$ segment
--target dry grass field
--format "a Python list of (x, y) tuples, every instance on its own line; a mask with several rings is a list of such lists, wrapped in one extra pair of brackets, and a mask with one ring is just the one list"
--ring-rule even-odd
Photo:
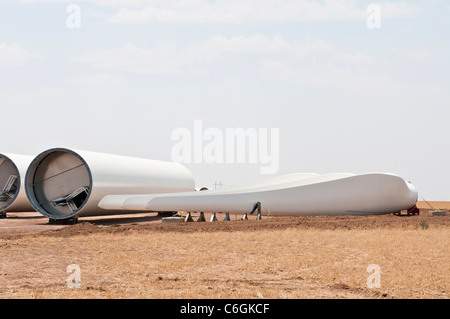
[[(197, 299), (220, 298), (277, 298), (441, 298), (448, 299), (450, 295), (450, 216), (422, 216), (400, 217), (389, 215), (364, 217), (342, 216), (265, 217), (261, 220), (173, 224), (161, 223), (99, 224), (94, 221), (82, 221), (78, 224), (29, 234), (10, 234), (3, 232), (0, 236), (0, 298), (192, 298)], [(72, 263), (80, 268), (79, 287), (70, 287), (74, 282), (66, 280), (73, 274), (66, 269)], [(379, 274), (380, 288), (373, 287), (372, 277)], [(379, 267), (379, 273), (367, 267), (374, 264)]]

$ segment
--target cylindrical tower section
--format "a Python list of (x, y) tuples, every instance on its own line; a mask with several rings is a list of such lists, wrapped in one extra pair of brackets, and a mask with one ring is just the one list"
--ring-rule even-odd
[(12, 154), (0, 154), (0, 213), (9, 212), (30, 212), (34, 210), (27, 198), (25, 190), (23, 186), (27, 169), (34, 157), (30, 155)]
[(66, 219), (84, 216), (123, 214), (124, 211), (106, 211), (99, 208), (98, 204), (104, 196), (116, 194), (137, 194), (193, 191), (195, 187), (193, 176), (187, 168), (177, 163), (77, 150), (62, 148), (56, 148), (47, 150), (36, 156), (29, 166), (25, 179), (25, 188), (28, 199), (31, 204), (38, 212), (52, 219)]

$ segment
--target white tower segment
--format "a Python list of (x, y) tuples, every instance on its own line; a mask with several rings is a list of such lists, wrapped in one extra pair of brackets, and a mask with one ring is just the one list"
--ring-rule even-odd
[(120, 194), (144, 194), (179, 192), (193, 191), (195, 187), (194, 179), (189, 170), (180, 164), (176, 163), (85, 151), (62, 148), (53, 148), (45, 151), (35, 157), (27, 171), (25, 181), (26, 194), (33, 207), (42, 214), (52, 219), (67, 219), (81, 216), (98, 215), (106, 215), (125, 212), (123, 210), (115, 212), (102, 210), (97, 206), (101, 199), (107, 195)]
[(24, 185), (25, 176), (28, 166), (34, 157), (30, 155), (12, 154), (0, 154), (0, 212), (29, 212), (34, 211), (26, 196)]

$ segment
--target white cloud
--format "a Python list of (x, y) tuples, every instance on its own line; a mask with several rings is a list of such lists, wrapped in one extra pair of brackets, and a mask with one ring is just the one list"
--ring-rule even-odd
[(365, 52), (358, 52), (353, 54), (349, 54), (339, 55), (335, 57), (336, 60), (345, 62), (353, 65), (362, 66), (376, 65), (382, 61), (374, 56), (369, 54)]
[(76, 3), (80, 5), (85, 4), (90, 4), (88, 3), (96, 4), (101, 6), (116, 7), (126, 6), (133, 7), (142, 7), (149, 3), (149, 1), (143, 0), (76, 0), (78, 1), (70, 0), (18, 0), (19, 2), (28, 4), (43, 3), (59, 3), (63, 4), (64, 3), (71, 4)]
[(10, 67), (23, 66), (27, 64), (31, 60), (38, 59), (39, 57), (38, 55), (30, 52), (26, 50), (16, 43), (10, 44), (4, 42), (0, 42), (0, 67)]
[(307, 40), (304, 42), (289, 42), (285, 40), (280, 36), (276, 36), (270, 37), (262, 35), (254, 35), (252, 36), (239, 36), (228, 38), (221, 36), (215, 36), (200, 46), (204, 50), (214, 50), (217, 56), (221, 52), (268, 52), (279, 53), (283, 52), (297, 58), (301, 58), (315, 52), (332, 50), (335, 46), (333, 44), (322, 40), (313, 41)]
[(131, 85), (130, 81), (120, 76), (104, 73), (95, 74), (83, 75), (72, 78), (66, 79), (66, 83), (72, 86), (87, 87), (97, 88), (112, 87), (121, 87)]
[(430, 50), (424, 49), (418, 49), (420, 50), (415, 50), (407, 52), (406, 54), (413, 60), (417, 62), (422, 60), (432, 55), (432, 53)]
[(411, 17), (415, 15), (420, 11), (419, 7), (415, 6), (405, 2), (385, 2), (379, 4), (380, 7), (381, 19), (387, 19), (403, 17)]
[(321, 51), (326, 51), (333, 50), (335, 45), (331, 43), (323, 40), (319, 40), (315, 41), (307, 40), (306, 43), (294, 43), (291, 48), (289, 52), (292, 56), (299, 58), (304, 57), (312, 53), (318, 52)]
[[(326, 21), (349, 20), (365, 20), (368, 16), (366, 9), (355, 0), (326, 0), (322, 2), (310, 0), (219, 0), (215, 1), (205, 0), (105, 0), (78, 0), (77, 2), (81, 7), (85, 4), (94, 4), (107, 7), (118, 8), (117, 12), (110, 17), (109, 21), (113, 23), (125, 23), (138, 24), (152, 22), (183, 23), (188, 22), (200, 23), (209, 22), (234, 23), (275, 22), (298, 21)], [(379, 4), (382, 19), (389, 19), (414, 16), (419, 10), (418, 6), (405, 2), (385, 2)], [(63, 3), (72, 4), (74, 0), (18, 0), (23, 3)]]
[(208, 44), (216, 48), (221, 51), (242, 52), (250, 52), (255, 51), (266, 52), (285, 51), (290, 49), (291, 45), (284, 40), (281, 36), (275, 36), (272, 38), (262, 35), (254, 35), (252, 36), (239, 36), (228, 38), (221, 36), (215, 36), (210, 40)]
[[(213, 2), (205, 0), (180, 1), (155, 1), (140, 8), (131, 8), (127, 6), (120, 7), (117, 13), (110, 18), (111, 23), (129, 23), (164, 22), (174, 23), (183, 22), (211, 22), (234, 23), (263, 22), (308, 21), (364, 20), (369, 16), (365, 7), (358, 6), (357, 2), (353, 0), (327, 0), (323, 3), (305, 0), (288, 0), (284, 1), (272, 0), (220, 0)], [(414, 15), (419, 10), (416, 6), (402, 2), (391, 2), (380, 4), (382, 18), (396, 18)]]
[(414, 46), (415, 47), (409, 47), (401, 46), (403, 47), (398, 46), (400, 47), (394, 47), (390, 48), (390, 51), (399, 58), (403, 59), (408, 58), (414, 62), (421, 62), (426, 59), (435, 55), (437, 55), (436, 54), (435, 50), (431, 50), (432, 46), (426, 48)]
[(181, 66), (186, 62), (177, 54), (175, 44), (157, 43), (156, 47), (148, 49), (144, 49), (137, 47), (131, 43), (127, 43), (123, 47), (114, 49), (102, 49), (86, 53), (81, 56), (70, 59), (73, 62), (81, 62), (93, 64), (94, 68), (109, 70), (124, 71), (142, 74), (165, 74), (176, 73)]
[(291, 66), (281, 61), (271, 60), (264, 60), (261, 64), (260, 73), (265, 77), (269, 79), (278, 80), (288, 80), (290, 81), (295, 79), (296, 75)]
[(395, 79), (387, 73), (370, 72), (366, 70), (357, 72), (348, 69), (327, 65), (315, 70), (306, 69), (295, 69), (283, 62), (274, 60), (267, 60), (262, 62), (259, 72), (267, 79), (282, 81), (289, 81), (302, 86), (307, 86), (325, 88), (335, 88), (377, 92), (393, 92), (391, 91), (402, 92), (406, 96), (421, 96), (436, 97), (444, 92), (443, 87), (432, 85), (416, 85), (405, 83)]
[(142, 74), (175, 74), (184, 69), (188, 69), (193, 70), (198, 64), (211, 62), (219, 57), (222, 52), (233, 52), (237, 53), (250, 52), (275, 53), (285, 53), (298, 58), (303, 57), (311, 53), (323, 50), (329, 50), (333, 48), (333, 44), (323, 41), (308, 41), (304, 43), (288, 42), (279, 36), (269, 37), (261, 35), (255, 35), (251, 36), (239, 36), (228, 38), (220, 36), (215, 36), (201, 43), (192, 44), (188, 47), (180, 50), (175, 44), (159, 42), (153, 48), (140, 48), (131, 43), (127, 43), (122, 48), (106, 49), (102, 49), (86, 53), (78, 57), (71, 58), (70, 61), (74, 62), (91, 63), (94, 68), (106, 70), (124, 71)]

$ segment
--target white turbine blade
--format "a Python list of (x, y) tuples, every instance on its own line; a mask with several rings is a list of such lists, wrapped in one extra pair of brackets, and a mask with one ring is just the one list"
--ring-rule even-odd
[(242, 187), (208, 191), (165, 194), (133, 195), (125, 196), (105, 196), (98, 205), (102, 208), (143, 211), (194, 211), (217, 212), (238, 212), (249, 213), (257, 202), (261, 202), (263, 212), (268, 210), (273, 215), (299, 215), (376, 214), (391, 213), (410, 208), (415, 205), (418, 195), (414, 187), (396, 175), (376, 173), (358, 175), (350, 174), (329, 174), (301, 180), (289, 180), (281, 183), (265, 184), (256, 183), (251, 187)]

